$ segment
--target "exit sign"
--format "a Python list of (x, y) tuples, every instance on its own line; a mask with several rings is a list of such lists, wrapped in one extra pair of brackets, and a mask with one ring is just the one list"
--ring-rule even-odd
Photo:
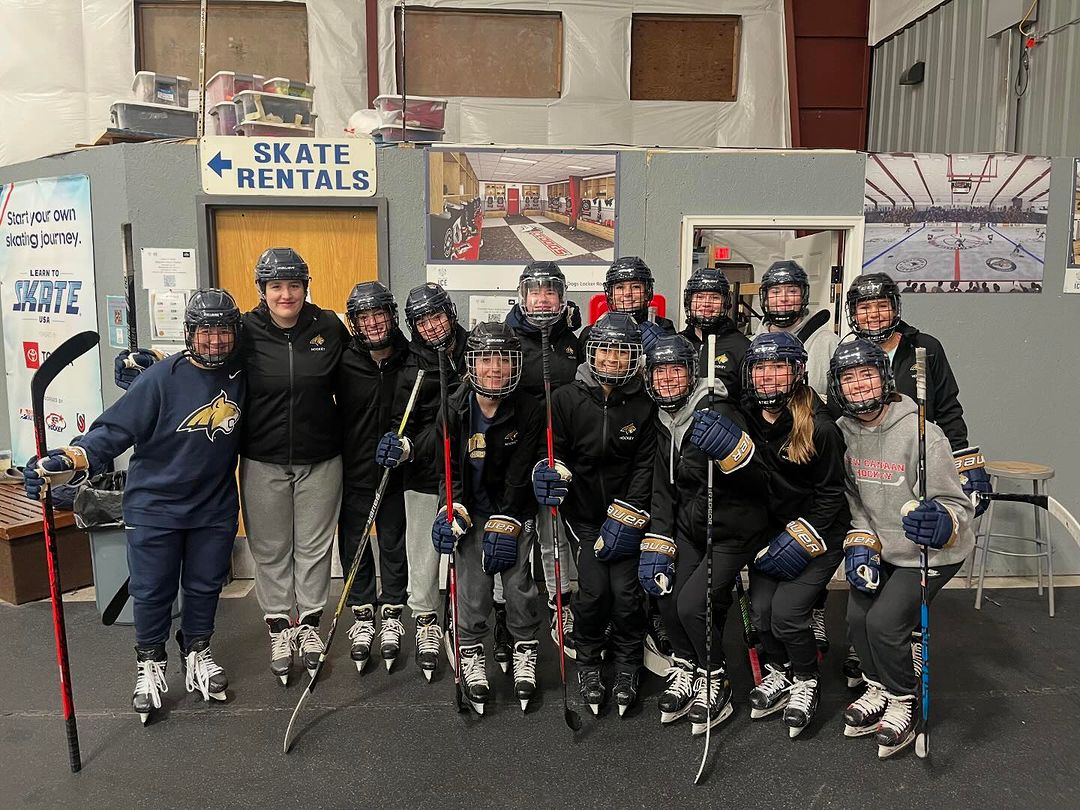
[(713, 261), (726, 261), (730, 259), (730, 247), (723, 245), (715, 245), (713, 248)]

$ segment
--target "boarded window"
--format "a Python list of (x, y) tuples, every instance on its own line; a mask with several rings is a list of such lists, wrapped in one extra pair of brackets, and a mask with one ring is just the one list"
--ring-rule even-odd
[(632, 19), (630, 97), (635, 100), (701, 101), (733, 101), (737, 99), (741, 17), (729, 15), (682, 15), (634, 14)]
[[(409, 95), (516, 98), (559, 98), (561, 93), (562, 19), (558, 12), (501, 12), (407, 8), (405, 15), (405, 35), (406, 91)], [(396, 41), (400, 43), (400, 9), (395, 9)], [(399, 89), (401, 85), (400, 52), (396, 68)]]
[[(212, 0), (208, 5), (206, 79), (223, 70), (308, 81), (309, 74), (307, 9), (303, 3), (285, 2), (217, 2)], [(136, 70), (148, 70), (191, 78), (193, 92), (198, 81), (199, 39), (199, 2), (186, 0), (156, 0), (152, 2), (137, 2), (135, 6), (136, 46)]]

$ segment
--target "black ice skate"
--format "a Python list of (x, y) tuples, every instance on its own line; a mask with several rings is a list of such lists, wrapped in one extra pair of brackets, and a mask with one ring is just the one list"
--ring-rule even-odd
[(636, 701), (638, 692), (639, 678), (638, 669), (617, 671), (612, 689), (612, 696), (618, 708), (620, 717), (624, 716), (628, 709), (632, 707)]
[(299, 617), (299, 622), (295, 629), (294, 644), (296, 650), (309, 673), (313, 673), (318, 666), (320, 657), (325, 648), (318, 631), (321, 615), (321, 610), (307, 612)]
[(849, 705), (844, 713), (845, 729), (844, 734), (848, 737), (857, 737), (870, 735), (876, 732), (886, 709), (887, 703), (887, 697), (883, 687), (880, 683), (867, 679), (865, 691), (862, 696)]
[(137, 677), (132, 702), (133, 709), (139, 714), (142, 724), (146, 725), (151, 717), (151, 713), (161, 707), (161, 693), (168, 691), (165, 675), (167, 666), (167, 657), (164, 643), (142, 647), (136, 646), (137, 664)]
[(520, 703), (523, 712), (527, 710), (528, 704), (535, 693), (537, 684), (536, 679), (536, 665), (539, 647), (539, 641), (517, 641), (514, 646), (513, 663), (513, 670), (515, 681), (515, 693)]
[[(571, 593), (566, 591), (562, 596), (563, 648), (567, 659), (576, 659), (576, 651), (573, 639), (574, 616), (570, 605), (571, 599)], [(548, 605), (551, 615), (551, 636), (557, 647), (559, 641), (556, 603), (549, 600)]]
[(790, 738), (795, 738), (810, 724), (816, 712), (819, 700), (819, 682), (816, 677), (808, 676), (796, 676), (791, 687), (790, 694), (783, 716), (784, 723), (788, 728)]
[(731, 699), (731, 686), (723, 667), (713, 670), (710, 675), (705, 669), (699, 667), (696, 671), (695, 690), (696, 694), (688, 714), (692, 725), (692, 735), (697, 736), (705, 733), (706, 729), (714, 727), (733, 714)]
[(430, 682), (437, 668), (440, 644), (444, 633), (437, 623), (437, 617), (435, 613), (422, 613), (416, 615), (416, 661), (426, 680)]
[(227, 699), (226, 690), (228, 686), (228, 679), (224, 670), (213, 659), (209, 639), (201, 639), (193, 641), (185, 648), (182, 633), (178, 630), (176, 638), (183, 654), (181, 666), (185, 676), (185, 685), (188, 692), (198, 692), (205, 701), (214, 700), (223, 701)]
[(355, 665), (358, 672), (362, 672), (370, 659), (371, 648), (375, 633), (375, 621), (373, 608), (371, 604), (352, 607), (354, 621), (347, 633), (350, 643), (350, 656)]
[(461, 666), (461, 675), (464, 687), (463, 692), (469, 704), (478, 715), (483, 715), (489, 692), (489, 688), (486, 671), (486, 662), (484, 649), (482, 644), (460, 646)]
[(887, 705), (875, 738), (878, 745), (878, 755), (880, 759), (889, 758), (913, 742), (916, 735), (916, 723), (915, 710), (917, 703), (915, 695), (896, 695), (886, 692)]
[(661, 711), (661, 724), (668, 724), (684, 716), (689, 712), (694, 695), (694, 667), (689, 661), (673, 656), (672, 664), (667, 671), (668, 684), (665, 690), (659, 697), (658, 704)]
[(271, 671), (283, 686), (287, 685), (293, 658), (293, 643), (294, 629), (288, 616), (278, 614), (264, 616), (269, 630), (271, 649)]
[(791, 674), (789, 666), (777, 666), (766, 662), (764, 678), (750, 693), (751, 719), (761, 719), (783, 709), (787, 706), (792, 685)]
[(589, 707), (593, 714), (597, 716), (605, 697), (605, 689), (601, 677), (600, 666), (580, 666), (578, 672), (579, 688), (582, 699)]
[(403, 610), (403, 605), (383, 605), (381, 609), (380, 650), (387, 671), (391, 670), (394, 662), (400, 653), (401, 639), (404, 633), (404, 627), (400, 620)]

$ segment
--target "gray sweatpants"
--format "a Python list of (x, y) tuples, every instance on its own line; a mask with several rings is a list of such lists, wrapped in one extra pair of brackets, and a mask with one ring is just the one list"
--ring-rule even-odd
[(408, 564), (408, 607), (414, 616), (420, 613), (437, 613), (439, 608), (440, 586), (439, 579), (441, 555), (436, 551), (431, 538), (431, 527), (438, 510), (439, 495), (405, 490), (406, 519), (406, 552)]
[(264, 614), (293, 615), (294, 606), (299, 616), (324, 608), (328, 599), (333, 541), (339, 513), (342, 491), (342, 463), (340, 456), (311, 465), (278, 465), (240, 458), (239, 474), (243, 516), (250, 550), (255, 563), (255, 592)]
[[(493, 576), (483, 572), (482, 549), (483, 527), (489, 517), (485, 515), (473, 515), (474, 527), (458, 541), (456, 560), (458, 583), (459, 634), (461, 645), (483, 642), (490, 629), (488, 621), (493, 609)], [(508, 629), (515, 642), (535, 639), (541, 622), (537, 602), (538, 590), (532, 576), (530, 555), (532, 544), (532, 535), (522, 530), (518, 540), (517, 561), (513, 568), (500, 574), (506, 603)]]

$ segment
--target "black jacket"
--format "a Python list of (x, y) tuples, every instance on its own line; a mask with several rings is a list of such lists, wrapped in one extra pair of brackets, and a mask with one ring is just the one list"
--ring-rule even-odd
[(574, 382), (559, 389), (552, 397), (554, 455), (572, 471), (573, 478), (561, 511), (567, 520), (597, 529), (605, 518), (608, 505), (617, 498), (646, 512), (650, 507), (655, 449), (655, 405), (645, 392), (639, 376), (613, 390), (607, 398), (587, 367), (583, 363)]
[(935, 338), (901, 321), (898, 328), (901, 337), (892, 361), (892, 367), (897, 390), (913, 399), (917, 398), (914, 368), (916, 346), (927, 348), (927, 393), (926, 418), (942, 429), (954, 451), (968, 447), (968, 434), (962, 408), (958, 400), (958, 386), (941, 343)]
[(774, 523), (773, 529), (777, 533), (791, 520), (802, 518), (810, 523), (827, 542), (829, 549), (838, 548), (850, 526), (851, 518), (845, 492), (844, 461), (844, 442), (840, 431), (824, 403), (814, 394), (814, 424), (812, 441), (816, 452), (809, 462), (802, 464), (791, 461), (787, 454), (793, 419), (791, 412), (785, 408), (775, 423), (769, 424), (758, 409), (748, 415), (748, 431), (769, 474), (768, 490), (770, 510)]
[[(507, 316), (505, 322), (512, 327), (521, 340), (523, 355), (523, 367), (518, 389), (542, 402), (544, 398), (542, 341), (541, 331), (526, 320), (519, 305), (515, 305)], [(567, 319), (560, 319), (551, 329), (550, 342), (551, 388), (553, 392), (559, 387), (569, 383), (574, 379), (578, 365), (585, 360), (581, 344)], [(571, 317), (575, 310), (567, 309), (567, 318)]]
[[(377, 364), (372, 358), (370, 351), (359, 347), (351, 340), (339, 364), (338, 399), (343, 425), (343, 479), (350, 488), (375, 490), (384, 468), (375, 463), (375, 451), (382, 434), (397, 430), (410, 391), (401, 384), (407, 368), (412, 365), (415, 380), (415, 359), (411, 353), (408, 341), (400, 331), (396, 331), (391, 346), (392, 354)], [(387, 487), (401, 489), (402, 470), (393, 470)]]
[[(523, 523), (536, 515), (537, 507), (532, 490), (531, 475), (532, 468), (542, 455), (546, 455), (545, 445), (544, 408), (533, 398), (519, 389), (501, 401), (485, 438), (484, 485), (497, 513), (513, 517)], [(477, 407), (472, 389), (462, 385), (450, 399), (451, 472), (455, 502), (463, 504), (475, 520), (479, 518), (475, 512), (472, 494), (471, 469), (467, 455), (471, 429), (471, 407)], [(440, 476), (439, 487), (440, 505), (446, 500), (445, 483)]]
[(349, 337), (348, 331), (335, 313), (306, 302), (301, 309), (297, 324), (291, 330), (282, 330), (273, 324), (268, 309), (264, 303), (243, 315), (242, 351), (248, 379), (247, 409), (244, 417), (241, 456), (261, 462), (279, 464), (314, 464), (340, 455), (340, 420), (335, 400), (337, 367)]
[[(650, 532), (690, 542), (703, 550), (706, 542), (707, 490), (707, 465), (712, 460), (690, 442), (690, 421), (693, 410), (709, 407), (707, 389), (702, 380), (688, 404), (674, 414), (676, 424), (683, 426), (681, 439), (673, 440), (670, 415), (658, 411)], [(767, 504), (767, 470), (757, 450), (747, 466), (726, 475), (715, 467), (713, 479), (713, 542), (735, 552), (750, 551), (761, 547), (769, 540), (771, 526)], [(731, 401), (718, 398), (710, 409), (723, 414), (745, 428), (747, 418)]]
[[(661, 329), (665, 334), (672, 335), (676, 334), (674, 323), (671, 320), (658, 315), (653, 323)], [(579, 335), (579, 341), (583, 351), (593, 326), (590, 324), (582, 329)]]
[[(438, 493), (438, 482), (445, 477), (440, 409), (441, 400), (438, 353), (415, 337), (410, 343), (411, 357), (399, 379), (400, 390), (395, 402), (403, 409), (407, 403), (419, 369), (425, 370), (425, 377), (405, 433), (412, 441), (413, 453), (411, 460), (402, 468), (407, 489), (430, 494)], [(464, 362), (466, 331), (458, 324), (455, 329), (455, 340), (445, 363), (447, 376), (448, 394), (452, 395), (462, 385), (466, 370)], [(395, 420), (400, 420), (401, 413), (395, 413)]]
[[(734, 402), (740, 402), (742, 388), (741, 369), (742, 361), (750, 344), (750, 340), (738, 330), (731, 319), (723, 318), (716, 332), (716, 352), (715, 365), (717, 378), (723, 382), (728, 392), (728, 398)], [(688, 325), (680, 334), (687, 338), (699, 351), (699, 375), (703, 380), (707, 374), (707, 343), (698, 337), (693, 326)]]

